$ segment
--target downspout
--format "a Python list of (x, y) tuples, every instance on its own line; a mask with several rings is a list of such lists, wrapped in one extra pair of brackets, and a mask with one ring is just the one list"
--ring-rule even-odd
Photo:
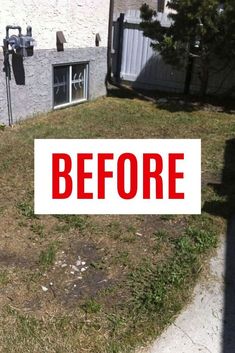
[(109, 16), (108, 35), (107, 55), (107, 73), (105, 82), (106, 88), (107, 90), (108, 83), (111, 82), (112, 63), (112, 52), (111, 54), (112, 48), (112, 35), (113, 23), (114, 5), (114, 0), (110, 0)]

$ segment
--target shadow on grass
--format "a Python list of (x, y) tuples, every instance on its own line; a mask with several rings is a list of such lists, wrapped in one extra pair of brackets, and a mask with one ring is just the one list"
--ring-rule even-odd
[(168, 93), (156, 90), (147, 90), (135, 89), (127, 85), (116, 84), (108, 87), (108, 97), (114, 97), (124, 99), (138, 99), (146, 101), (151, 101), (156, 104), (158, 108), (172, 112), (178, 112), (182, 111), (187, 112), (191, 112), (206, 109), (223, 113), (227, 113), (229, 114), (234, 113), (235, 109), (235, 104), (234, 100), (226, 97), (213, 97), (207, 96), (202, 102), (198, 96), (186, 96), (182, 94), (178, 94), (170, 92)]
[(221, 196), (226, 197), (226, 202), (221, 202), (217, 201), (204, 203), (204, 211), (209, 213), (223, 217), (227, 220), (226, 254), (225, 282), (224, 305), (223, 341), (223, 348), (222, 353), (228, 353), (235, 352), (235, 139), (231, 139), (226, 142), (224, 158), (224, 165), (221, 184), (211, 184), (218, 195)]

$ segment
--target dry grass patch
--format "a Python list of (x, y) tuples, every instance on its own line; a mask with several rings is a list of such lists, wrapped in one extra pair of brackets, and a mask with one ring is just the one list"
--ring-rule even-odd
[(30, 352), (71, 353), (79, 352), (102, 353), (129, 353), (134, 346), (149, 339), (161, 331), (173, 318), (187, 300), (207, 254), (215, 247), (218, 237), (225, 230), (225, 223), (222, 218), (205, 213), (201, 216), (53, 216), (35, 216), (33, 212), (33, 138), (202, 138), (203, 201), (225, 200), (207, 183), (219, 179), (222, 167), (225, 142), (235, 134), (235, 116), (223, 113), (170, 111), (157, 108), (154, 104), (134, 99), (103, 98), (80, 106), (58, 111), (24, 122), (0, 132), (0, 224), (0, 351), (10, 353), (16, 350), (20, 353)]

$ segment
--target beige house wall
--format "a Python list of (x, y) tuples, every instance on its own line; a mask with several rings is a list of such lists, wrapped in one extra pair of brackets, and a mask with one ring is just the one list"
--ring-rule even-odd
[(0, 0), (0, 33), (1, 41), (5, 36), (5, 27), (8, 25), (20, 25), (24, 34), (26, 30), (26, 26), (31, 25), (33, 30), (33, 36), (37, 43), (36, 49), (56, 49), (56, 31), (63, 31), (67, 42), (64, 48), (78, 48), (95, 47), (95, 37), (96, 33), (100, 33), (101, 39), (100, 46), (107, 47), (109, 11), (109, 0), (20, 0)]
[(120, 14), (120, 13), (124, 13), (128, 10), (139, 10), (142, 4), (145, 3), (146, 3), (152, 7), (152, 8), (157, 9), (157, 6), (158, 0), (114, 0), (115, 5), (114, 8), (114, 15), (116, 16)]

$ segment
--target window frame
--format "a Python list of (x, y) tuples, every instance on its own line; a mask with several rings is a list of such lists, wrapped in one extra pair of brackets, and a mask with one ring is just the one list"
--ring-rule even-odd
[[(52, 67), (52, 106), (54, 110), (74, 105), (88, 101), (89, 97), (89, 62), (87, 61), (84, 61), (80, 62), (75, 62), (63, 63), (53, 64)], [(55, 105), (54, 100), (55, 102), (54, 91), (54, 77), (55, 67), (62, 67), (60, 66), (65, 66), (69, 67), (69, 101), (70, 102), (57, 105)], [(85, 65), (85, 96), (84, 98), (73, 101), (72, 100), (72, 67), (76, 65)]]

